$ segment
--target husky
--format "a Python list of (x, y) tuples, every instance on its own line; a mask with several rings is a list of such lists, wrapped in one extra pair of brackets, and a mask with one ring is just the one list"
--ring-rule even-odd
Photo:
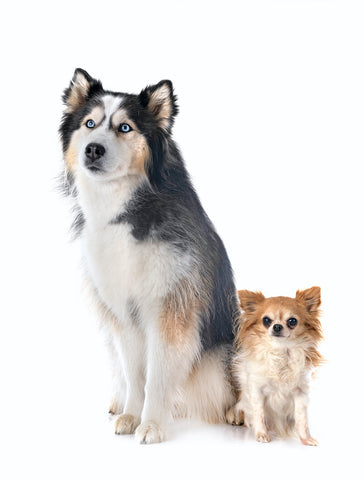
[(180, 152), (172, 137), (172, 128), (178, 108), (171, 80), (165, 80), (143, 89), (139, 95), (104, 90), (101, 82), (91, 77), (85, 70), (78, 68), (63, 95), (65, 107), (60, 129), (65, 166), (63, 180), (64, 191), (73, 199), (76, 213), (72, 228), (82, 243), (85, 271), (95, 302), (101, 313), (100, 320), (107, 335), (113, 369), (114, 385), (110, 413), (115, 415), (115, 434), (134, 434), (139, 442), (147, 444), (164, 441), (169, 421), (175, 416), (198, 417), (209, 422), (225, 421), (225, 412), (236, 402), (229, 372), (235, 325), (240, 313), (232, 269), (224, 246), (203, 208), (193, 187)]

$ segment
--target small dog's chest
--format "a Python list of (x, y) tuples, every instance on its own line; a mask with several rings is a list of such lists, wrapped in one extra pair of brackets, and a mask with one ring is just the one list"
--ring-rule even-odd
[(265, 361), (255, 365), (254, 372), (262, 386), (265, 394), (272, 393), (275, 391), (286, 391), (287, 394), (297, 389), (302, 382), (305, 370), (305, 356), (303, 350), (295, 348), (297, 349), (274, 350), (265, 356)]

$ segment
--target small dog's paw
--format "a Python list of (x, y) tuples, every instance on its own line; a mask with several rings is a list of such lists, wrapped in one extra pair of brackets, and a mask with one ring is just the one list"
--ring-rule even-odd
[(263, 432), (257, 432), (256, 435), (256, 440), (259, 442), (264, 443), (268, 443), (272, 440), (271, 439), (269, 435), (268, 432), (267, 432), (261, 431)]
[(235, 407), (231, 407), (226, 413), (226, 422), (232, 425), (244, 425), (244, 412), (241, 410), (236, 410)]
[(115, 422), (115, 434), (121, 435), (124, 434), (133, 434), (135, 431), (140, 422), (137, 418), (132, 415), (128, 414), (123, 414), (118, 416)]
[(302, 444), (304, 445), (313, 446), (318, 446), (318, 441), (314, 439), (311, 437), (307, 438), (302, 438), (300, 439)]
[(139, 425), (135, 432), (136, 438), (139, 443), (144, 444), (159, 443), (164, 440), (165, 436), (163, 431), (159, 425), (152, 421), (146, 421)]
[(109, 414), (112, 415), (117, 415), (121, 414), (123, 410), (123, 406), (115, 399), (113, 398), (110, 403), (109, 410)]

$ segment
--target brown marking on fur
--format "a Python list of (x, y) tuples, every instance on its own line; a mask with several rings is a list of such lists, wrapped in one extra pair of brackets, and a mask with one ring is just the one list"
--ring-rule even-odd
[(175, 345), (188, 342), (189, 339), (197, 329), (198, 315), (202, 308), (201, 304), (196, 294), (189, 284), (187, 280), (182, 280), (172, 292), (168, 294), (164, 301), (161, 317), (160, 326), (161, 335), (167, 343)]
[(280, 323), (285, 324), (286, 320), (291, 317), (297, 318), (298, 322), (297, 326), (290, 332), (293, 339), (301, 339), (308, 345), (306, 348), (306, 365), (316, 367), (323, 363), (323, 358), (317, 348), (319, 343), (323, 338), (321, 323), (319, 318), (320, 314), (319, 306), (321, 304), (319, 287), (313, 287), (303, 291), (297, 291), (296, 298), (284, 297), (274, 297), (266, 298), (259, 292), (239, 291), (238, 293), (242, 309), (244, 310), (240, 318), (240, 322), (235, 340), (237, 349), (244, 348), (245, 352), (253, 354), (254, 350), (262, 341), (266, 341), (267, 337), (267, 330), (264, 326), (262, 320), (265, 315), (271, 318), (279, 318)]
[(68, 148), (64, 156), (66, 167), (66, 169), (70, 171), (74, 170), (77, 164), (80, 151), (80, 146), (82, 142), (82, 137), (85, 133), (85, 129), (87, 129), (86, 124), (87, 120), (91, 119), (95, 121), (96, 126), (100, 124), (104, 116), (104, 109), (100, 106), (96, 106), (91, 112), (84, 117), (81, 123), (81, 127), (77, 130), (73, 132)]
[(66, 167), (67, 170), (72, 171), (77, 163), (78, 156), (78, 152), (79, 153), (77, 149), (73, 147), (72, 143), (71, 142), (64, 156)]
[(132, 163), (130, 167), (130, 173), (135, 174), (139, 174), (146, 175), (146, 165), (150, 157), (150, 150), (147, 142), (144, 136), (140, 134), (138, 134), (132, 145), (133, 147), (134, 154), (132, 159)]
[(118, 133), (120, 142), (125, 142), (133, 153), (131, 165), (129, 170), (130, 174), (139, 174), (146, 175), (146, 165), (150, 157), (150, 150), (147, 142), (144, 136), (141, 134), (136, 125), (132, 120), (128, 118), (127, 113), (124, 109), (120, 108), (111, 116), (111, 122), (113, 127), (117, 132), (118, 126), (122, 123), (126, 123), (130, 125), (132, 129), (131, 131), (125, 134), (121, 132)]

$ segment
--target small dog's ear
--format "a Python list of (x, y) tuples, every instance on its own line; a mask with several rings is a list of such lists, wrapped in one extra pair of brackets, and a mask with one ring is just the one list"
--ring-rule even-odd
[(307, 311), (314, 314), (317, 313), (319, 308), (321, 304), (321, 288), (316, 286), (302, 291), (298, 290), (296, 293), (296, 300), (301, 303), (303, 303)]
[(174, 94), (172, 82), (169, 80), (162, 80), (157, 85), (149, 86), (142, 91), (139, 96), (139, 100), (142, 106), (148, 109), (155, 119), (160, 127), (169, 132), (173, 126), (174, 118), (178, 112), (178, 107), (176, 102), (177, 98)]
[(63, 99), (64, 103), (67, 107), (67, 111), (71, 112), (76, 110), (84, 104), (88, 98), (92, 96), (95, 93), (103, 90), (101, 82), (93, 78), (84, 70), (80, 68), (77, 68), (74, 73), (73, 77), (68, 88), (64, 92)]
[(242, 290), (238, 291), (238, 296), (240, 301), (240, 305), (242, 309), (246, 312), (251, 313), (255, 312), (258, 304), (262, 303), (265, 299), (264, 295), (260, 292), (254, 292), (246, 290)]

